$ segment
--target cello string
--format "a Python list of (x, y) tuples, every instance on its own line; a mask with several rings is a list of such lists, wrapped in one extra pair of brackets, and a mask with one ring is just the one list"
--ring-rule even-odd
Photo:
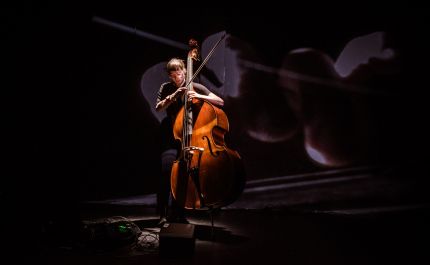
[(183, 118), (182, 135), (182, 150), (184, 149), (185, 145), (186, 134), (186, 121), (187, 113), (186, 115), (187, 109), (187, 103), (185, 99), (187, 95), (186, 91), (183, 96), (184, 104)]
[(192, 70), (193, 66), (192, 58), (188, 56), (187, 61), (187, 66), (186, 83), (187, 83), (186, 87), (186, 91), (184, 95), (184, 121), (183, 125), (185, 133), (183, 134), (184, 138), (183, 141), (185, 146), (183, 147), (188, 147), (190, 146), (189, 137), (189, 121), (189, 114), (190, 116), (189, 110), (189, 106), (188, 93), (191, 89), (190, 83), (189, 81), (191, 73), (192, 75), (193, 69)]
[(184, 147), (189, 147), (191, 143), (191, 140), (189, 136), (188, 126), (192, 126), (192, 121), (188, 119), (189, 117), (188, 107), (189, 103), (188, 98), (188, 91), (192, 91), (190, 85), (195, 78), (203, 67), (214, 52), (217, 47), (221, 41), (225, 37), (225, 33), (218, 41), (206, 58), (192, 77), (191, 77), (193, 70), (192, 68), (193, 64), (192, 57), (188, 57), (187, 60), (187, 67), (186, 86), (185, 86), (187, 89), (184, 95), (184, 111), (183, 128), (183, 132), (182, 149), (186, 148)]
[[(190, 103), (192, 104), (192, 101), (189, 101), (188, 96), (188, 92), (192, 89), (190, 85), (195, 78), (211, 56), (214, 52), (219, 44), (225, 36), (225, 33), (218, 41), (205, 59), (196, 72), (192, 76), (193, 70), (193, 64), (192, 57), (187, 57), (187, 66), (186, 87), (186, 91), (184, 95), (184, 114), (183, 125), (183, 129), (182, 150), (186, 147), (190, 147), (191, 143), (191, 135), (189, 135), (189, 130), (188, 126), (192, 126), (192, 121), (189, 117), (189, 112), (188, 108)], [(192, 160), (194, 160), (194, 156), (193, 158)], [(192, 161), (189, 162), (192, 163)]]
[[(186, 101), (184, 104), (183, 122), (182, 134), (182, 138), (183, 138), (182, 144), (182, 148), (183, 150), (185, 146), (185, 142), (184, 139), (186, 138), (185, 134), (186, 135), (185, 129), (186, 125), (185, 127), (186, 111)], [(186, 95), (186, 93), (185, 93), (183, 97), (187, 96)]]

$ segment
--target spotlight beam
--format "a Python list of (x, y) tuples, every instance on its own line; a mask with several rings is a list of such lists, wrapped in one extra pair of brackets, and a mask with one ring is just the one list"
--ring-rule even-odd
[(149, 39), (168, 45), (181, 49), (185, 50), (189, 50), (190, 49), (188, 45), (178, 42), (152, 34), (126, 26), (113, 22), (107, 20), (96, 16), (92, 17), (92, 22), (107, 26), (133, 34), (134, 34), (141, 37)]

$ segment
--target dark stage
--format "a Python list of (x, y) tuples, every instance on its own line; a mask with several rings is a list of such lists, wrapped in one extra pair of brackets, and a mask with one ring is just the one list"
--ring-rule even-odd
[[(216, 242), (211, 241), (211, 226), (209, 216), (205, 211), (187, 212), (187, 217), (191, 224), (195, 224), (195, 255), (167, 257), (160, 256), (157, 249), (159, 228), (154, 228), (158, 220), (154, 208), (85, 203), (79, 205), (83, 220), (87, 226), (92, 222), (101, 222), (114, 216), (123, 216), (134, 223), (144, 232), (137, 243), (144, 247), (132, 249), (130, 245), (109, 249), (101, 242), (84, 245), (90, 237), (86, 233), (78, 244), (72, 245), (59, 241), (43, 239), (33, 241), (29, 239), (34, 233), (17, 224), (13, 240), (7, 243), (7, 252), (2, 255), (2, 260), (8, 264), (426, 264), (429, 260), (429, 232), (428, 220), (423, 211), (410, 211), (355, 214), (328, 212), (301, 212), (271, 207), (260, 210), (224, 210), (214, 214)], [(111, 239), (112, 245), (117, 242)]]
[[(2, 50), (2, 174), (0, 185), (2, 264), (354, 264), (419, 264), (429, 260), (429, 171), (430, 147), (428, 67), (427, 9), (418, 5), (410, 6), (400, 2), (373, 1), (371, 5), (360, 3), (331, 4), (314, 1), (289, 2), (280, 4), (240, 4), (229, 1), (203, 2), (189, 9), (159, 2), (97, 0), (80, 3), (69, 1), (54, 3), (8, 3), (1, 11)], [(217, 172), (216, 178), (205, 178), (202, 182), (231, 174), (240, 175), (235, 194), (222, 199), (227, 203), (213, 213), (215, 241), (211, 241), (211, 218), (206, 211), (186, 211), (191, 230), (177, 237), (158, 228), (157, 195), (164, 176), (169, 176), (176, 155), (175, 144), (167, 144), (172, 122), (164, 109), (157, 108), (157, 101), (178, 100), (159, 93), (161, 84), (173, 81), (164, 68), (172, 58), (187, 59), (190, 38), (199, 42), (201, 59), (206, 58), (217, 41), (219, 45), (194, 81), (222, 100), (217, 113), (229, 118), (202, 138), (204, 150), (211, 150), (211, 158), (226, 153), (220, 143), (239, 154), (220, 167), (208, 162), (207, 172)], [(195, 243), (194, 254), (188, 257), (163, 257), (158, 250), (159, 232), (162, 238), (179, 238), (178, 248)], [(227, 186), (214, 181), (204, 187), (225, 192)], [(194, 229), (195, 240), (180, 241)], [(196, 201), (202, 202), (207, 188)]]
[[(425, 204), (427, 193), (422, 184), (412, 177), (388, 176), (358, 169), (354, 171), (336, 172), (330, 176), (317, 176), (327, 183), (311, 182), (316, 176), (300, 176), (306, 180), (294, 183), (309, 184), (289, 186), (280, 193), (286, 193), (291, 206), (285, 206), (269, 204), (259, 209), (249, 209), (237, 207), (242, 201), (214, 211), (214, 242), (212, 238), (212, 228), (209, 212), (202, 210), (187, 210), (185, 214), (190, 224), (194, 225), (195, 253), (182, 252), (175, 254), (175, 249), (182, 251), (189, 246), (183, 237), (176, 243), (167, 245), (172, 254), (166, 256), (159, 253), (159, 217), (155, 209), (155, 194), (95, 201), (84, 201), (77, 204), (60, 204), (61, 209), (50, 208), (26, 201), (29, 206), (10, 210), (3, 225), (5, 229), (3, 260), (8, 260), (8, 264), (194, 264), (361, 264), (424, 264), (429, 261), (430, 234), (429, 221), (429, 206)], [(308, 189), (319, 199), (314, 203), (306, 203), (302, 200)], [(368, 189), (366, 194), (370, 199), (356, 198), (355, 191)], [(253, 185), (247, 185), (245, 193), (251, 189)], [(416, 188), (407, 190), (404, 186)], [(397, 181), (387, 181), (395, 177)], [(45, 215), (41, 214), (40, 210), (45, 210)], [(131, 234), (129, 228), (137, 232)], [(264, 195), (256, 193), (257, 198)], [(345, 177), (348, 181), (339, 181)], [(124, 230), (118, 230), (121, 225)]]

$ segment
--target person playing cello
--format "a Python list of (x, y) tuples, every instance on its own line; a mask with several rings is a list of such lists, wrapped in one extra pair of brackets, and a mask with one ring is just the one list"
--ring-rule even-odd
[[(167, 111), (167, 117), (161, 123), (161, 146), (162, 152), (166, 153), (173, 149), (179, 154), (181, 146), (177, 146), (173, 136), (173, 125), (178, 114), (185, 102), (183, 96), (186, 90), (185, 83), (186, 69), (183, 60), (174, 58), (169, 61), (167, 65), (166, 70), (172, 82), (163, 83), (159, 90), (156, 105), (156, 112)], [(163, 167), (157, 193), (157, 210), (160, 214), (160, 221), (157, 226), (162, 226), (167, 220), (167, 210), (170, 193), (170, 181), (172, 161), (162, 161)], [(207, 101), (215, 105), (221, 106), (225, 103), (222, 99), (211, 92), (204, 85), (192, 82), (194, 90), (187, 93), (190, 99), (195, 98)], [(184, 213), (184, 209), (177, 204), (173, 198), (172, 203), (172, 211), (171, 222), (187, 222)], [(162, 156), (166, 158), (169, 156)]]

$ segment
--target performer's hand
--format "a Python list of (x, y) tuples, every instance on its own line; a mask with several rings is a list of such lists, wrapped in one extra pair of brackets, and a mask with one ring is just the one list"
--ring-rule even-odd
[(188, 94), (189, 99), (198, 98), (199, 94), (194, 91), (189, 91)]
[(173, 95), (172, 95), (174, 99), (176, 99), (184, 95), (184, 94), (187, 89), (186, 87), (181, 87), (177, 89)]

